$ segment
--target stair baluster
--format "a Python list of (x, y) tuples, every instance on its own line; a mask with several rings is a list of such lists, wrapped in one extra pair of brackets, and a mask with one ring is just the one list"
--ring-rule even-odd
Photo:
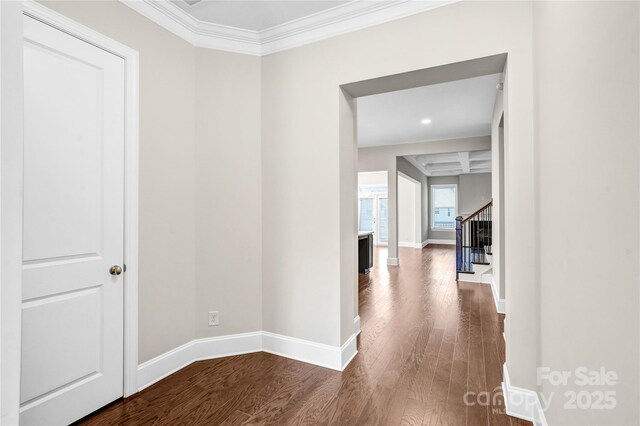
[(466, 218), (459, 216), (456, 219), (456, 277), (459, 278), (459, 273), (473, 273), (473, 263), (487, 264), (486, 252), (492, 245), (492, 201), (491, 201)]

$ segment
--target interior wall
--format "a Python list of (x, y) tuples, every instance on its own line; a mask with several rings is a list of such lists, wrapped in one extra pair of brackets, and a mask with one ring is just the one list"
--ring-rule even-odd
[[(263, 57), (262, 87), (263, 199), (263, 258), (264, 324), (265, 330), (332, 345), (340, 345), (345, 341), (336, 332), (336, 324), (327, 320), (340, 305), (348, 302), (340, 299), (340, 286), (353, 289), (355, 280), (342, 281), (336, 272), (355, 264), (355, 257), (340, 251), (341, 188), (349, 183), (340, 179), (349, 163), (341, 160), (342, 144), (354, 141), (340, 137), (341, 102), (339, 87), (343, 84), (508, 52), (507, 70), (511, 70), (508, 128), (519, 146), (511, 150), (508, 167), (515, 169), (509, 187), (514, 194), (512, 209), (526, 221), (533, 224), (534, 193), (532, 98), (531, 3), (511, 2), (459, 2), (423, 13)], [(507, 241), (507, 249), (511, 255), (512, 274), (518, 274), (517, 286), (530, 290), (520, 292), (530, 304), (530, 292), (536, 295), (534, 238), (536, 231), (533, 226), (521, 232), (518, 241)], [(537, 335), (535, 331), (513, 335), (511, 343), (518, 356), (507, 357), (513, 385), (535, 388)], [(530, 308), (512, 312), (508, 320), (513, 322), (515, 331), (537, 326), (530, 321), (537, 307), (534, 303)], [(323, 223), (327, 231), (308, 245), (309, 223)], [(391, 177), (396, 175), (394, 159), (385, 167), (377, 167), (372, 170), (388, 170)], [(390, 210), (390, 238), (394, 238), (395, 205)], [(395, 185), (389, 185), (390, 200), (395, 197)], [(310, 153), (313, 157), (313, 167), (308, 167)], [(317, 208), (317, 199), (323, 200), (322, 209)], [(521, 239), (533, 242), (523, 247)], [(392, 245), (388, 251), (398, 252)]]
[[(535, 109), (539, 196), (540, 244), (540, 303), (541, 307), (540, 364), (554, 371), (568, 371), (573, 374), (565, 385), (553, 386), (549, 380), (541, 380), (541, 391), (547, 396), (556, 395), (546, 415), (549, 424), (586, 424), (615, 425), (640, 423), (639, 400), (639, 369), (640, 225), (639, 163), (640, 153), (640, 4), (636, 2), (536, 2), (534, 6), (535, 38), (534, 48), (536, 85)], [(565, 409), (567, 391), (581, 392), (614, 391), (615, 406), (610, 409)], [(616, 384), (610, 386), (580, 385), (575, 382), (577, 366), (598, 372), (601, 367), (617, 376)], [(621, 214), (603, 224), (589, 211), (596, 206), (612, 206)], [(599, 248), (593, 257), (594, 245)]]
[(428, 239), (428, 208), (429, 204), (428, 187), (428, 178), (407, 160), (402, 157), (396, 157), (396, 167), (397, 171), (406, 175), (412, 178), (420, 183), (420, 228), (416, 237), (416, 242), (423, 243)]
[(473, 174), (463, 174), (459, 175), (458, 198), (458, 215), (467, 216), (473, 213), (483, 206), (490, 202), (492, 198), (492, 173), (475, 173)]
[(195, 337), (194, 326), (195, 310), (195, 187), (195, 115), (195, 58), (196, 48), (120, 3), (107, 1), (46, 1), (46, 6), (139, 52), (139, 195), (139, 361), (143, 362), (191, 340)]
[(398, 179), (398, 238), (400, 246), (403, 244), (412, 246), (422, 241), (416, 241), (416, 207), (415, 192), (414, 188), (416, 184), (415, 183), (399, 174)]
[(366, 172), (358, 173), (358, 186), (369, 185), (386, 186), (388, 182), (387, 179), (387, 171), (382, 171), (380, 172)]
[[(519, 219), (505, 224), (507, 315), (507, 364), (513, 386), (537, 389), (536, 366), (546, 365), (556, 369), (604, 365), (618, 373), (617, 406), (614, 410), (562, 410), (559, 397), (548, 413), (550, 423), (638, 424), (638, 222), (622, 220), (604, 228), (593, 227), (582, 210), (596, 202), (618, 206), (632, 217), (638, 217), (638, 3), (460, 2), (445, 7), (262, 58), (261, 84), (262, 140), (261, 170), (262, 208), (263, 322), (266, 330), (337, 346), (345, 340), (347, 325), (334, 320), (354, 311), (353, 275), (344, 269), (355, 264), (355, 252), (349, 244), (349, 228), (354, 222), (353, 206), (342, 209), (355, 183), (355, 148), (341, 145), (353, 132), (353, 123), (339, 125), (353, 113), (349, 98), (337, 89), (341, 84), (505, 52), (509, 53), (505, 89), (505, 214)], [(210, 189), (195, 183), (199, 173), (197, 140), (195, 68), (197, 50), (119, 3), (118, 2), (46, 2), (48, 6), (140, 52), (140, 362), (193, 339), (196, 316), (196, 196)], [(593, 241), (608, 241), (608, 250), (599, 251), (598, 261), (583, 267)], [(309, 246), (309, 223), (323, 223), (328, 232)], [(593, 181), (599, 175), (621, 176), (613, 187), (610, 180)], [(557, 219), (557, 209), (572, 220), (572, 227)], [(535, 55), (535, 129), (534, 112), (532, 51)], [(396, 176), (395, 160), (383, 168)], [(572, 191), (558, 191), (557, 182), (563, 182)], [(309, 167), (309, 153), (313, 154), (314, 167)], [(563, 327), (557, 327), (557, 318), (563, 318)]]
[[(196, 49), (196, 183), (196, 245), (195, 322), (196, 338), (258, 331), (262, 329), (262, 185), (260, 133), (261, 97), (260, 81), (261, 61), (259, 57), (204, 49)], [(219, 311), (220, 326), (208, 327), (208, 314), (210, 310)]]
[[(354, 141), (357, 133), (356, 129), (357, 105), (349, 94), (340, 89), (338, 95), (338, 122), (339, 126), (338, 139), (344, 142), (339, 144), (339, 175), (338, 180), (343, 183), (339, 188), (339, 243), (340, 257), (354, 260), (348, 264), (338, 265), (340, 282), (347, 282), (353, 285), (339, 286), (339, 316), (334, 318), (339, 321), (338, 346), (342, 347), (342, 342), (355, 339), (356, 327), (356, 318), (359, 312), (358, 299), (358, 286), (353, 284), (358, 282), (357, 260), (358, 256), (358, 245), (357, 232), (358, 226), (357, 209), (357, 184), (358, 180), (357, 171), (357, 147)], [(347, 361), (343, 356), (343, 364)], [(353, 345), (357, 352), (355, 341)]]
[(492, 210), (492, 216), (495, 226), (492, 227), (492, 241), (494, 241), (492, 248), (492, 255), (494, 288), (498, 291), (498, 299), (505, 300), (506, 296), (505, 289), (505, 264), (504, 257), (505, 237), (504, 232), (506, 219), (504, 214), (505, 202), (504, 204), (505, 182), (504, 155), (505, 137), (503, 123), (504, 110), (503, 97), (503, 90), (497, 91), (492, 117), (491, 134), (492, 154), (491, 192), (493, 201)]
[[(260, 83), (261, 59), (256, 57), (196, 48), (120, 3), (108, 1), (77, 2), (52, 1), (43, 3), (48, 7), (140, 52), (140, 199), (139, 350), (139, 361), (143, 362), (196, 338), (260, 330), (262, 321), (261, 268), (262, 259), (260, 113)], [(210, 309), (220, 311), (220, 327), (207, 327), (207, 313)]]

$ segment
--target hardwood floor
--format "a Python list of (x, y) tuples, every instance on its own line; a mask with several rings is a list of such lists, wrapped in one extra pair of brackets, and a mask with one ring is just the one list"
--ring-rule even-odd
[[(455, 282), (455, 250), (449, 246), (430, 246), (422, 250), (400, 248), (401, 267), (386, 267), (386, 248), (377, 248), (375, 258), (375, 266), (369, 275), (359, 275), (360, 312), (362, 331), (358, 340), (358, 354), (343, 373), (264, 353), (260, 353), (196, 362), (130, 398), (118, 401), (78, 423), (89, 425), (135, 425), (144, 424), (167, 425), (312, 424), (371, 425), (524, 425), (530, 423), (505, 415), (501, 395), (502, 365), (504, 361), (503, 317), (496, 313), (489, 285)], [(478, 403), (487, 401), (495, 403), (489, 405)]]

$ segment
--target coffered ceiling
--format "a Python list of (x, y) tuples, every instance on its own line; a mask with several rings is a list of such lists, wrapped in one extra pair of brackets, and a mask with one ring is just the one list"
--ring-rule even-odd
[(485, 150), (483, 151), (458, 152), (435, 154), (406, 156), (404, 157), (427, 176), (446, 176), (475, 173), (491, 173), (491, 150)]

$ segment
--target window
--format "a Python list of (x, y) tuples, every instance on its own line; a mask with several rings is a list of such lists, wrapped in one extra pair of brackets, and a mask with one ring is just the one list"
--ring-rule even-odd
[(432, 224), (431, 228), (435, 230), (451, 230), (455, 229), (455, 219), (457, 215), (456, 211), (457, 205), (457, 185), (453, 184), (449, 185), (431, 185)]

